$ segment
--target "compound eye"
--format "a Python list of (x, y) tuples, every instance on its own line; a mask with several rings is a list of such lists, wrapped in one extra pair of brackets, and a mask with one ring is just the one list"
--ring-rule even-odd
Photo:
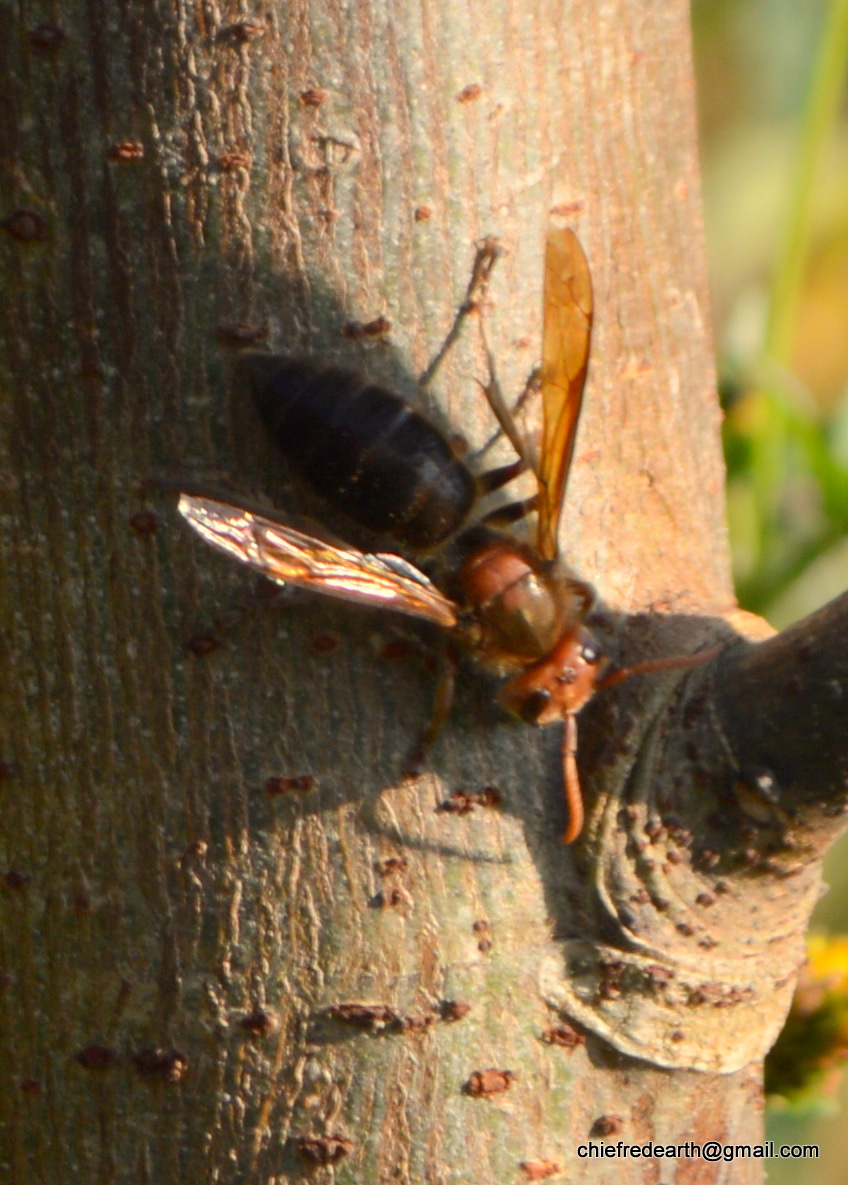
[(536, 724), (539, 718), (548, 706), (552, 697), (550, 691), (539, 689), (529, 694), (520, 707), (520, 717), (525, 723)]
[(595, 665), (600, 661), (601, 655), (600, 647), (593, 641), (583, 642), (580, 648), (580, 656), (584, 662), (590, 665)]

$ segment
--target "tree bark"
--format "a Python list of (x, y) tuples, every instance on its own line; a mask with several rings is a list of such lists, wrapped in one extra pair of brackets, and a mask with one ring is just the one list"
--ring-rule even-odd
[[(590, 813), (584, 841), (564, 849), (559, 728), (535, 731), (504, 719), (489, 680), (470, 674), (424, 778), (398, 780), (411, 741), (426, 723), (433, 683), (421, 630), (305, 595), (254, 614), (250, 578), (188, 536), (169, 498), (143, 489), (144, 478), (228, 471), (239, 487), (291, 506), (287, 479), (229, 371), (233, 346), (259, 342), (349, 363), (401, 389), (481, 449), (494, 431), (475, 381), (487, 375), (478, 332), (466, 332), (426, 393), (414, 389), (463, 295), (478, 238), (496, 234), (505, 249), (484, 310), (503, 388), (518, 393), (540, 352), (542, 253), (549, 210), (567, 214), (591, 261), (596, 305), (591, 374), (565, 514), (565, 555), (605, 598), (607, 644), (621, 661), (729, 641), (732, 608), (702, 232), (687, 8), (684, 3), (462, 5), (370, 0), (344, 8), (303, 0), (246, 15), (128, 3), (117, 16), (93, 0), (64, 9), (62, 30), (2, 15), (5, 318), (3, 364), (3, 891), (0, 1113), (10, 1180), (296, 1181), (312, 1171), (350, 1181), (513, 1181), (522, 1162), (557, 1163), (572, 1181), (654, 1179), (651, 1161), (580, 1158), (589, 1141), (754, 1143), (761, 1135), (761, 1060), (787, 1003), (819, 866), (804, 859), (777, 944), (751, 958), (745, 927), (785, 869), (772, 847), (725, 841), (713, 817), (739, 764), (725, 735), (737, 704), (719, 667), (640, 678), (600, 694), (581, 717), (580, 765)], [(675, 1179), (758, 1181), (759, 1162), (709, 1164), (694, 1157)], [(502, 809), (436, 810), (456, 790), (499, 786)], [(391, 328), (372, 338), (347, 329), (381, 317)]]

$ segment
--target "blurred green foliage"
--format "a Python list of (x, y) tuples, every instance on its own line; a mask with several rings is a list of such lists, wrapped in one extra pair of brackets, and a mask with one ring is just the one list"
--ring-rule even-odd
[(848, 127), (844, 104), (848, 35), (848, 0), (696, 0), (693, 10), (699, 95), (707, 233), (725, 420), (729, 523), (738, 595), (742, 604), (782, 627), (848, 587), (848, 315)]
[(765, 1086), (767, 1095), (780, 1097), (784, 1102), (813, 1111), (832, 1109), (832, 1097), (839, 1083), (843, 1063), (848, 1057), (848, 939), (844, 936), (830, 937), (820, 933), (811, 935), (808, 941), (808, 962), (802, 970), (787, 1022), (766, 1061)]

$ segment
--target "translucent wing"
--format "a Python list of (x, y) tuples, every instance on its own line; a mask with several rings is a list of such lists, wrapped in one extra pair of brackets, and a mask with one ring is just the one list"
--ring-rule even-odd
[(571, 462), (588, 363), (593, 306), (591, 278), (587, 260), (574, 233), (568, 229), (551, 227), (546, 241), (542, 365), (543, 435), (539, 468), (538, 549), (543, 558), (552, 559), (557, 555), (557, 533), (568, 474)]
[(398, 556), (386, 554), (366, 554), (351, 548), (337, 547), (285, 524), (232, 504), (182, 493), (177, 508), (197, 533), (208, 543), (280, 584), (290, 584), (351, 602), (382, 607), (429, 620), (449, 629), (457, 624), (457, 606), (441, 594), (424, 574)]

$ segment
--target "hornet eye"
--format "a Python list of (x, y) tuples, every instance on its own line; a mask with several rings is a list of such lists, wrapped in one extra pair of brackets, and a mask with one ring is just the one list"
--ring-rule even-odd
[(592, 665), (596, 664), (601, 658), (601, 651), (599, 646), (595, 642), (592, 641), (583, 643), (580, 649), (580, 656), (587, 664)]
[(531, 693), (523, 702), (519, 713), (522, 720), (529, 724), (535, 724), (550, 702), (552, 697), (550, 692), (542, 688)]

